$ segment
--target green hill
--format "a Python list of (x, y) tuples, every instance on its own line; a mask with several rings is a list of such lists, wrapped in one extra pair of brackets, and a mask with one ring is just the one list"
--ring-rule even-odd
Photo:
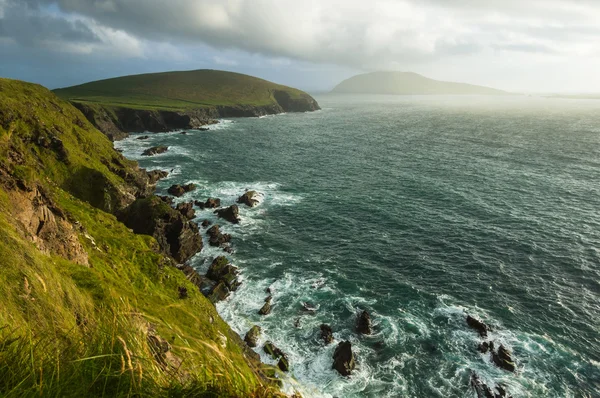
[(412, 72), (374, 72), (355, 76), (345, 80), (336, 86), (332, 91), (333, 93), (346, 94), (381, 94), (404, 95), (498, 95), (509, 94), (506, 92), (491, 88), (469, 84), (440, 81), (428, 78)]
[(217, 106), (256, 106), (281, 105), (281, 99), (285, 96), (294, 101), (312, 103), (314, 99), (302, 91), (243, 74), (214, 70), (195, 70), (190, 71), (155, 73), (120, 77), (97, 81), (71, 87), (54, 90), (57, 95), (66, 100), (140, 109), (183, 110)]
[[(136, 235), (113, 215), (139, 200), (161, 201), (152, 195), (153, 185), (148, 173), (115, 151), (110, 141), (87, 121), (79, 111), (41, 86), (12, 80), (0, 79), (0, 278), (0, 397), (151, 397), (221, 396), (268, 397), (281, 395), (265, 375), (266, 370), (246, 348), (241, 340), (219, 316), (214, 306), (160, 248), (160, 243), (151, 236)], [(164, 212), (176, 212), (165, 204)]]

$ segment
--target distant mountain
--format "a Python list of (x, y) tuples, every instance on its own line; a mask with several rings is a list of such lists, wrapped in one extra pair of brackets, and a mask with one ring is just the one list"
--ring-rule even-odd
[(356, 94), (381, 94), (414, 95), (446, 94), (455, 95), (504, 95), (508, 94), (507, 92), (487, 87), (461, 83), (449, 82), (434, 80), (412, 72), (373, 72), (355, 76), (345, 80), (336, 86), (331, 93)]

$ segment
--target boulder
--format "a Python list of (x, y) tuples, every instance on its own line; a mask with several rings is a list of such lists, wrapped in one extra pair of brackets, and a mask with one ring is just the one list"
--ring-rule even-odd
[(145, 140), (149, 138), (149, 136), (147, 135), (142, 136), (135, 138), (138, 140)]
[(224, 247), (228, 243), (229, 243), (231, 239), (231, 235), (227, 234), (220, 233), (220, 228), (217, 223), (210, 228), (206, 232), (209, 237), (209, 245), (217, 247)]
[(196, 185), (191, 183), (189, 184), (181, 185), (177, 184), (173, 185), (168, 189), (168, 193), (174, 196), (179, 197), (183, 196), (186, 193), (192, 191), (196, 189)]
[(227, 258), (223, 256), (219, 256), (214, 259), (209, 268), (207, 272), (206, 277), (218, 283), (221, 282), (225, 283), (229, 291), (235, 291), (242, 284), (238, 281), (237, 276), (239, 272), (237, 268), (231, 264)]
[(230, 292), (230, 291), (224, 282), (220, 282), (216, 284), (215, 284), (207, 296), (208, 299), (214, 304), (215, 304), (220, 301), (224, 300), (229, 296)]
[(145, 150), (142, 154), (142, 156), (152, 156), (166, 152), (168, 149), (168, 147), (166, 146), (155, 146)]
[(194, 204), (201, 209), (210, 208), (216, 208), (220, 207), (220, 203), (221, 203), (220, 199), (216, 198), (208, 198), (205, 202), (199, 201), (198, 200), (194, 201)]
[(262, 307), (261, 308), (258, 312), (261, 315), (267, 315), (271, 312), (272, 308), (271, 302), (273, 297), (269, 296)]
[(511, 352), (502, 345), (500, 345), (497, 352), (492, 352), (492, 361), (499, 367), (508, 371), (513, 372), (515, 371), (516, 367), (511, 355)]
[(264, 352), (270, 355), (275, 360), (285, 355), (284, 354), (284, 353), (270, 341), (267, 341), (264, 346), (263, 348)]
[(344, 341), (339, 343), (334, 352), (333, 357), (334, 361), (332, 367), (334, 369), (338, 371), (341, 375), (346, 376), (351, 374), (355, 367), (355, 359), (352, 350), (350, 341)]
[(334, 339), (332, 333), (332, 329), (329, 325), (325, 324), (321, 324), (320, 329), (321, 333), (320, 334), (321, 339), (325, 342), (326, 345), (332, 343)]
[(493, 352), (494, 350), (494, 345), (493, 341), (488, 341), (490, 342), (484, 342), (480, 344), (479, 343), (478, 349), (480, 352), (485, 354), (486, 353), (489, 351)]
[(477, 319), (472, 317), (469, 315), (466, 319), (467, 325), (473, 329), (477, 331), (482, 338), (487, 338), (487, 334), (491, 329), (485, 324), (481, 321)]
[(253, 207), (259, 204), (258, 196), (258, 192), (251, 190), (247, 191), (242, 195), (238, 198), (237, 203), (244, 204), (245, 204), (250, 207)]
[(257, 346), (258, 340), (260, 337), (261, 331), (262, 331), (260, 327), (255, 325), (246, 333), (244, 340), (248, 346), (253, 348)]
[(193, 204), (192, 202), (188, 202), (186, 203), (185, 202), (177, 204), (176, 209), (179, 212), (185, 217), (190, 220), (194, 218), (195, 216), (195, 211), (193, 208)]
[(513, 398), (508, 395), (506, 390), (501, 386), (497, 386), (494, 390), (484, 383), (483, 383), (476, 373), (472, 373), (470, 382), (471, 386), (475, 391), (478, 398)]
[(204, 229), (205, 228), (211, 225), (211, 221), (207, 219), (206, 219), (202, 221), (201, 225)]
[(357, 332), (361, 334), (371, 334), (372, 332), (372, 325), (370, 315), (366, 310), (361, 313), (360, 313), (357, 320)]
[(289, 364), (287, 356), (284, 355), (280, 357), (280, 358), (277, 365), (280, 370), (284, 372), (288, 372), (289, 370)]
[(218, 216), (219, 217), (224, 219), (230, 222), (235, 224), (239, 223), (240, 220), (239, 215), (239, 209), (237, 205), (233, 205), (226, 208), (217, 210), (215, 212)]

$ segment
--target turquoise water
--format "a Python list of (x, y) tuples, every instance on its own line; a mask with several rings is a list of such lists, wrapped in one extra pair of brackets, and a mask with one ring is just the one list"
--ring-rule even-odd
[[(259, 190), (265, 197), (256, 209), (241, 208), (242, 223), (224, 226), (233, 236), (235, 252), (230, 258), (242, 271), (244, 286), (217, 309), (242, 336), (255, 323), (264, 329), (262, 341), (271, 340), (290, 356), (291, 370), (286, 390), (299, 389), (307, 397), (473, 397), (476, 393), (468, 387), (472, 369), (488, 384), (504, 383), (514, 397), (600, 397), (600, 102), (519, 97), (324, 97), (317, 98), (324, 110), (315, 113), (287, 114), (262, 118), (225, 120), (203, 132), (154, 134), (145, 142), (130, 138), (117, 144), (126, 156), (139, 160), (143, 167), (174, 170), (170, 177), (159, 184), (160, 193), (173, 183), (196, 182), (200, 188), (180, 199), (187, 200), (216, 196), (229, 205), (247, 188)], [(465, 324), (465, 313), (478, 316), (493, 327), (490, 337), (512, 349), (518, 368), (515, 375), (497, 368), (477, 348), (480, 338)], [(359, 365), (351, 378), (343, 378), (330, 368), (335, 345), (344, 338), (352, 341)], [(373, 336), (358, 336), (354, 331), (356, 310), (369, 309), (376, 327)], [(318, 339), (321, 322), (333, 326), (336, 344), (324, 347)], [(264, 318), (258, 315), (269, 285), (274, 289), (274, 311)], [(170, 145), (169, 152), (152, 158), (139, 157), (144, 148), (159, 144)], [(218, 250), (210, 247), (192, 260), (201, 272)], [(306, 300), (320, 307), (314, 315), (304, 313), (300, 304)], [(198, 221), (216, 218), (208, 211), (197, 211)]]

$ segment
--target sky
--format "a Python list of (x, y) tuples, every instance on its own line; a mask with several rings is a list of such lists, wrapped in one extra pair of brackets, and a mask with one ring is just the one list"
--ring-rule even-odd
[(172, 70), (221, 69), (244, 73), (314, 92), (329, 90), (342, 80), (359, 73), (381, 70), (413, 71), (435, 79), (479, 84), (516, 92), (600, 93), (600, 0), (211, 0), (0, 0), (0, 76), (36, 82), (53, 89), (115, 76)]

